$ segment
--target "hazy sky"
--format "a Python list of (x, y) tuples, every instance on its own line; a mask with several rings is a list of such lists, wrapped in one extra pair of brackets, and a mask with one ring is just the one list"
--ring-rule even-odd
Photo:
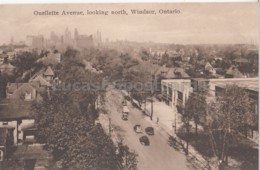
[[(33, 35), (42, 34), (48, 38), (52, 30), (59, 35), (63, 35), (67, 26), (73, 34), (74, 28), (78, 28), (79, 34), (94, 34), (96, 30), (100, 30), (102, 34), (102, 38), (109, 38), (110, 40), (123, 39), (142, 42), (147, 41), (188, 44), (207, 43), (258, 43), (258, 30), (259, 24), (258, 7), (257, 3), (209, 3), (207, 4), (125, 4), (101, 5), (102, 4), (75, 5), (0, 5), (0, 44), (5, 43), (9, 43), (12, 35), (14, 37), (14, 41), (25, 40), (26, 35)], [(122, 9), (128, 10), (129, 15), (107, 15), (109, 16), (99, 15), (69, 16), (35, 16), (33, 11), (45, 11), (45, 10), (62, 12), (62, 10), (69, 11), (106, 10), (110, 11), (115, 10), (120, 10)], [(158, 15), (130, 15), (130, 9), (140, 9), (155, 10)], [(159, 9), (170, 10), (177, 9), (182, 12), (176, 15), (170, 14), (160, 15), (158, 12)]]

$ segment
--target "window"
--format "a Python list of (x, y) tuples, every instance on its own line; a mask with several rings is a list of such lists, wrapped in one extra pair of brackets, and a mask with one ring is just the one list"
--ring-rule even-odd
[(8, 125), (8, 122), (3, 122), (3, 125)]
[(183, 101), (183, 93), (178, 91), (177, 90), (178, 95), (178, 99), (182, 101)]

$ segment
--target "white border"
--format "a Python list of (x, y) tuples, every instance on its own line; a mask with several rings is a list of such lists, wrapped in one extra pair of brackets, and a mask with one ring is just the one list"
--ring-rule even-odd
[(79, 3), (197, 3), (195, 2), (204, 3), (226, 3), (224, 2), (230, 3), (249, 2), (259, 2), (259, 0), (0, 0), (0, 4), (55, 4), (74, 3), (72, 4)]

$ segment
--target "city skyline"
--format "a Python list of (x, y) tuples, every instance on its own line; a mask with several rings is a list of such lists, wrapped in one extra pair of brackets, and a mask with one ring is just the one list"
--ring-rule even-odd
[[(25, 39), (27, 35), (37, 35), (41, 34), (45, 37), (49, 37), (51, 32), (54, 32), (60, 36), (64, 34), (64, 30), (68, 27), (72, 32), (75, 27), (80, 33), (89, 35), (93, 34), (98, 30), (102, 33), (103, 41), (107, 38), (112, 41), (119, 40), (124, 40), (140, 42), (154, 42), (163, 43), (186, 44), (258, 44), (258, 15), (257, 10), (251, 10), (258, 7), (253, 3), (239, 3), (235, 4), (231, 3), (226, 4), (220, 3), (216, 4), (184, 4), (149, 4), (140, 4), (136, 5), (130, 4), (120, 4), (114, 5), (104, 4), (94, 5), (96, 4), (80, 5), (40, 5), (23, 5), (1, 6), (0, 23), (2, 26), (0, 30), (1, 35), (0, 44), (6, 43), (10, 42), (11, 36), (17, 42)], [(33, 11), (50, 11), (54, 10), (59, 11), (88, 11), (102, 10), (108, 11), (124, 9), (129, 12), (133, 9), (145, 10), (176, 9), (181, 10), (181, 14), (149, 15), (119, 15), (121, 16), (111, 15), (65, 16), (47, 16), (34, 16)], [(10, 11), (15, 11), (15, 13), (10, 13)]]

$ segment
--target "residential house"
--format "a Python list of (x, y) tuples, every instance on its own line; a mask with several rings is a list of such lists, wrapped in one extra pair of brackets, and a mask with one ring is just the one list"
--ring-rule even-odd
[(239, 70), (236, 66), (233, 65), (226, 71), (225, 78), (243, 78), (244, 76)]
[(205, 66), (205, 71), (213, 75), (216, 75), (216, 70), (208, 61)]
[(184, 78), (189, 78), (190, 76), (186, 73), (184, 69), (179, 67), (175, 67), (177, 68), (169, 68), (167, 72), (163, 75), (163, 78), (168, 79)]
[(43, 74), (43, 77), (47, 82), (51, 83), (54, 77), (54, 73), (50, 66), (48, 66), (46, 70)]
[[(26, 129), (30, 128), (35, 125), (34, 124), (34, 115), (31, 108), (31, 101), (27, 101), (18, 99), (6, 99), (0, 102), (0, 129), (2, 128), (6, 128), (11, 132), (12, 136), (13, 144), (15, 145), (22, 144), (27, 138), (25, 133)], [(33, 135), (30, 135), (30, 139), (31, 137)]]
[(6, 98), (9, 99), (19, 99), (28, 101), (35, 100), (37, 96), (37, 89), (39, 86), (39, 84), (35, 83), (8, 83), (6, 87)]
[(47, 69), (42, 69), (33, 75), (29, 80), (29, 82), (40, 82), (40, 86), (43, 87), (45, 87), (49, 89), (51, 86), (51, 84), (54, 78), (54, 73), (50, 66), (48, 66)]

